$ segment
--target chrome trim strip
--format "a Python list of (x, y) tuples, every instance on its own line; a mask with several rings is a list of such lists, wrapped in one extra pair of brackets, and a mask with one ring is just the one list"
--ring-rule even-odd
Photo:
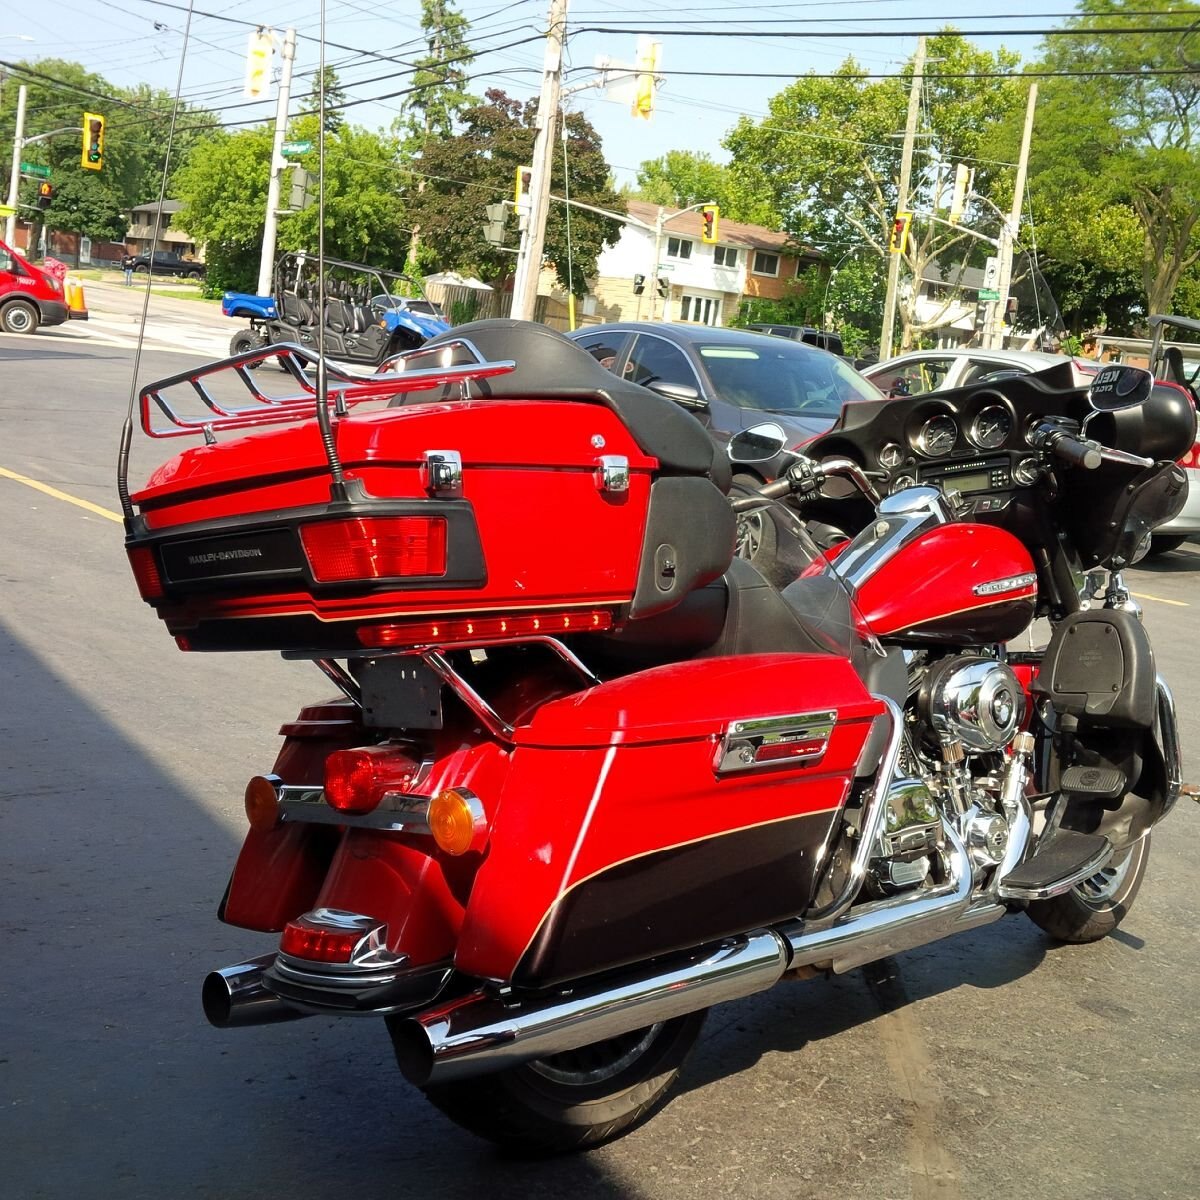
[(1156, 676), (1157, 708), (1157, 720), (1167, 779), (1167, 791), (1162, 813), (1164, 817), (1171, 811), (1181, 795), (1183, 784), (1182, 759), (1174, 697), (1162, 674)]
[(1113, 856), (1114, 850), (1112, 843), (1106, 842), (1104, 846), (1086, 862), (1068, 876), (1043, 886), (1024, 888), (1012, 885), (1001, 880), (996, 890), (997, 896), (1003, 899), (1031, 901), (1048, 899), (1068, 892), (1077, 884), (1089, 878), (1103, 868)]
[(892, 724), (888, 742), (879, 766), (874, 784), (864, 799), (861, 824), (852, 862), (841, 890), (828, 904), (808, 911), (805, 915), (805, 922), (834, 921), (848, 908), (865, 880), (869, 864), (884, 826), (888, 795), (897, 774), (904, 733), (903, 711), (887, 696), (872, 695), (884, 705)]
[[(714, 772), (719, 777), (735, 773), (818, 762), (824, 756), (833, 730), (837, 722), (837, 710), (824, 710), (767, 718), (750, 718), (729, 722), (718, 744), (714, 757)], [(797, 752), (783, 757), (760, 758), (759, 754), (777, 749), (785, 750), (792, 745), (797, 746)]]
[(373, 811), (363, 814), (342, 813), (326, 803), (323, 786), (284, 784), (278, 787), (280, 816), (285, 821), (336, 825), (429, 835), (428, 808), (431, 797), (425, 794), (394, 791), (385, 792), (379, 805)]
[(1008, 592), (1021, 590), (1037, 584), (1037, 573), (1025, 573), (973, 585), (972, 593), (979, 597), (999, 595)]

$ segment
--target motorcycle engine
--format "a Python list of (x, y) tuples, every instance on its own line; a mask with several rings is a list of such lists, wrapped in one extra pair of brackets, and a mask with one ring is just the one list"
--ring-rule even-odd
[(917, 711), (927, 733), (935, 742), (960, 741), (968, 754), (1000, 751), (1010, 743), (1018, 728), (1022, 715), (1023, 691), (1013, 671), (1005, 663), (967, 655), (955, 655), (929, 666), (917, 697)]

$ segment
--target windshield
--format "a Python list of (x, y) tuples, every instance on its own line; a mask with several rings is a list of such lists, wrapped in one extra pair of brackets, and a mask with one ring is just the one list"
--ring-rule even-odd
[(847, 401), (880, 399), (881, 392), (840, 359), (830, 354), (779, 339), (779, 345), (756, 346), (707, 344), (697, 348), (715, 389), (722, 398), (743, 408), (755, 408), (767, 412), (836, 418)]

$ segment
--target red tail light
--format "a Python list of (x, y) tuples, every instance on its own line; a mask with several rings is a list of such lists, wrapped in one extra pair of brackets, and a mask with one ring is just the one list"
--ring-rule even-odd
[(320, 522), (300, 527), (300, 537), (315, 580), (324, 583), (415, 576), (442, 576), (446, 570), (446, 521), (444, 517), (403, 516), (399, 517), (366, 517)]
[(613, 615), (607, 608), (567, 612), (517, 613), (511, 615), (461, 618), (366, 625), (357, 630), (359, 639), (364, 646), (377, 647), (436, 645), (451, 643), (469, 643), (502, 639), (518, 640), (534, 636), (555, 636), (569, 633), (603, 631), (613, 628)]
[[(280, 951), (295, 959), (306, 959), (311, 962), (348, 962), (354, 958), (354, 952), (373, 931), (364, 924), (369, 918), (355, 918), (328, 925), (321, 924), (311, 918), (323, 915), (321, 911), (288, 921), (283, 927), (283, 935), (280, 939)], [(373, 928), (383, 929), (381, 922)], [(331, 912), (330, 916), (342, 916)], [(354, 914), (346, 913), (348, 918)]]
[(143, 546), (127, 548), (127, 553), (140, 594), (144, 600), (151, 601), (163, 598), (164, 590), (158, 566), (151, 548)]
[(387, 747), (366, 747), (333, 752), (325, 761), (324, 791), (326, 802), (333, 808), (346, 814), (364, 814), (376, 808), (387, 791), (403, 791), (412, 784), (416, 767), (410, 758)]

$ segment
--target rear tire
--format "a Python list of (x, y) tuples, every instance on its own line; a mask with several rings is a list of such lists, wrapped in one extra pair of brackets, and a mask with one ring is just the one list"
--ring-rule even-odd
[(1150, 852), (1150, 835), (1148, 831), (1139, 841), (1113, 857), (1109, 864), (1094, 876), (1077, 885), (1068, 892), (1047, 900), (1030, 902), (1026, 911), (1031, 920), (1058, 941), (1070, 944), (1083, 944), (1099, 940), (1116, 930), (1133, 904), (1143, 879)]
[(16, 334), (31, 334), (35, 332), (40, 322), (39, 313), (36, 307), (27, 301), (18, 299), (11, 301), (0, 309), (0, 327), (4, 332)]
[(1188, 535), (1151, 535), (1150, 546), (1146, 557), (1155, 557), (1177, 550), (1187, 539)]
[(586, 1047), (541, 1059), (499, 1072), (424, 1088), (428, 1100), (455, 1123), (519, 1156), (538, 1157), (588, 1149), (610, 1141), (648, 1119), (662, 1106), (701, 1030), (705, 1009)]

